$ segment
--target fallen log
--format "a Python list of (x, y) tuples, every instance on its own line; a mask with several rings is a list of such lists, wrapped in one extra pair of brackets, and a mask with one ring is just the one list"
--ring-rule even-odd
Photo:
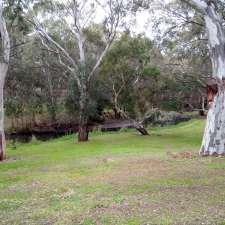
[(146, 136), (150, 134), (148, 132), (142, 124), (139, 123), (134, 126), (138, 132), (139, 131), (142, 135)]
[(130, 119), (126, 120), (113, 120), (109, 121), (101, 126), (101, 130), (103, 131), (110, 130), (114, 130), (116, 131), (122, 128), (134, 128), (143, 135), (149, 135), (148, 131), (145, 128), (142, 124), (134, 120)]

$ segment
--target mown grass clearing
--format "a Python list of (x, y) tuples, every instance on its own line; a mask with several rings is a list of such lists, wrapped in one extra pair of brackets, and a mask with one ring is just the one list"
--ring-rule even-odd
[(225, 224), (225, 158), (199, 158), (201, 157), (178, 159), (172, 158), (168, 152), (173, 153), (187, 151), (197, 153), (200, 145), (204, 124), (204, 120), (194, 120), (190, 122), (163, 128), (155, 128), (151, 130), (151, 136), (147, 137), (141, 136), (135, 131), (112, 133), (94, 133), (91, 137), (91, 141), (87, 143), (77, 144), (73, 136), (68, 136), (47, 142), (35, 142), (28, 144), (19, 144), (16, 149), (8, 149), (8, 160), (0, 165), (0, 224), (44, 224), (120, 225), (169, 224)]

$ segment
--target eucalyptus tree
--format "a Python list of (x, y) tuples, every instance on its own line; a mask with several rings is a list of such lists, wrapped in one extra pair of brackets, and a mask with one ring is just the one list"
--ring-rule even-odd
[(3, 1), (1, 1), (0, 4), (0, 24), (1, 44), (1, 53), (0, 72), (0, 161), (4, 160), (5, 156), (5, 144), (4, 125), (4, 101), (3, 96), (4, 88), (4, 84), (8, 69), (9, 64), (10, 50), (10, 41), (8, 31), (7, 31), (5, 19), (3, 13), (4, 8), (3, 3)]
[[(142, 104), (140, 108), (137, 106), (141, 101), (144, 97), (143, 92), (144, 89), (141, 81), (145, 80), (144, 83), (148, 83), (147, 78), (159, 75), (159, 71), (156, 65), (152, 65), (153, 51), (153, 44), (149, 38), (140, 35), (132, 37), (129, 33), (124, 33), (119, 39), (115, 41), (111, 48), (106, 55), (105, 59), (103, 61), (100, 71), (104, 82), (111, 94), (111, 100), (113, 107), (115, 117), (119, 117), (121, 111), (126, 112), (125, 114), (137, 114), (133, 111), (146, 111), (143, 109), (147, 108)], [(144, 100), (145, 103), (151, 101), (151, 97), (149, 100), (150, 101)], [(137, 119), (142, 119), (142, 115)], [(149, 87), (152, 87), (151, 83)], [(137, 116), (131, 115), (135, 117)]]
[(201, 0), (191, 0), (186, 2), (190, 3), (197, 7), (197, 9), (201, 11), (203, 15), (208, 38), (208, 43), (212, 65), (212, 79), (213, 86), (211, 86), (212, 90), (214, 96), (208, 112), (207, 122), (203, 138), (202, 145), (200, 150), (200, 154), (203, 155), (225, 154), (225, 90), (225, 52), (225, 36), (222, 17), (218, 10), (217, 3), (221, 1), (217, 1), (209, 0), (211, 1)]
[(4, 1), (0, 0), (0, 28), (1, 42), (0, 69), (0, 161), (1, 161), (5, 159), (5, 143), (4, 124), (4, 99), (3, 95), (4, 91), (4, 85), (9, 65), (10, 55), (10, 40), (8, 32), (6, 25), (6, 21), (4, 15), (4, 10), (5, 4), (4, 6)]
[[(93, 1), (89, 0), (71, 0), (64, 3), (60, 1), (48, 1), (49, 8), (51, 8), (51, 12), (48, 12), (46, 17), (52, 21), (57, 21), (58, 27), (61, 23), (61, 30), (58, 34), (58, 39), (54, 38), (43, 19), (41, 21), (36, 18), (41, 17), (37, 15), (30, 9), (28, 10), (30, 19), (34, 26), (35, 30), (41, 39), (44, 46), (50, 51), (55, 52), (58, 56), (59, 62), (71, 75), (75, 80), (79, 90), (79, 128), (78, 141), (88, 141), (88, 116), (89, 90), (90, 84), (94, 78), (101, 63), (116, 36), (117, 31), (118, 29), (124, 21), (123, 19), (125, 15), (125, 1), (119, 0), (108, 0), (103, 2), (96, 0)], [(100, 18), (103, 23), (102, 36), (97, 35), (99, 39), (97, 44), (101, 45), (96, 49), (96, 43), (89, 44), (87, 37), (88, 30), (94, 28), (96, 16), (104, 17)], [(61, 43), (65, 35), (70, 36), (70, 45)]]
[[(25, 21), (23, 19), (23, 13), (22, 0), (0, 0), (0, 39), (1, 43), (0, 50), (0, 161), (5, 160), (5, 149), (6, 145), (5, 141), (4, 124), (4, 90), (5, 82), (9, 67), (10, 62), (10, 58), (15, 55), (15, 49), (23, 43), (18, 43), (14, 40), (19, 40), (19, 35), (24, 33), (27, 28)], [(29, 0), (25, 0), (26, 2)]]
[[(170, 12), (162, 15), (170, 26), (170, 29), (166, 33), (167, 39), (164, 39), (165, 43), (170, 49), (170, 54), (180, 56), (181, 60), (190, 58), (189, 65), (193, 68), (193, 72), (202, 80), (206, 79), (207, 76), (211, 77), (210, 86), (207, 88), (212, 92), (213, 98), (213, 102), (210, 107), (208, 114), (207, 122), (200, 152), (201, 155), (225, 154), (224, 115), (224, 97), (223, 86), (225, 58), (224, 13), (224, 1), (204, 0), (180, 0), (178, 1), (170, 1), (169, 6), (177, 6), (169, 11), (167, 7), (165, 11)], [(211, 70), (213, 74), (209, 74)], [(209, 48), (207, 50), (207, 44)]]

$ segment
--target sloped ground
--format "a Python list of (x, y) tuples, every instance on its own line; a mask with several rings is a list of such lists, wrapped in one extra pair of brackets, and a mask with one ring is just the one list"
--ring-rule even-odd
[[(89, 143), (80, 144), (74, 143), (74, 137), (70, 136), (47, 142), (34, 142), (30, 144), (20, 145), (15, 149), (8, 149), (9, 159), (0, 165), (0, 224), (12, 225), (17, 224), (42, 225), (46, 224), (119, 225), (175, 224), (179, 225), (186, 224), (216, 224), (220, 225), (225, 224), (225, 158), (203, 158), (195, 157), (200, 145), (204, 121), (194, 120), (190, 122), (164, 128), (156, 128), (151, 131), (151, 136), (147, 137), (141, 136), (135, 131), (112, 133), (96, 133), (92, 135)], [(172, 157), (181, 152), (193, 152), (190, 157)]]

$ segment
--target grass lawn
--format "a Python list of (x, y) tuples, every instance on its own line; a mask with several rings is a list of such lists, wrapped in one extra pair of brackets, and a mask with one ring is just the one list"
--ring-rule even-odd
[(79, 144), (75, 143), (74, 136), (66, 136), (59, 139), (46, 142), (39, 142), (35, 141), (29, 144), (19, 144), (16, 149), (8, 148), (8, 160), (0, 164), (0, 224), (9, 225), (19, 224), (38, 225), (56, 224), (65, 225), (129, 225), (190, 224), (194, 225), (203, 224), (225, 224), (225, 158), (205, 158), (195, 157), (191, 159), (187, 158), (173, 158), (168, 152), (180, 152), (189, 151), (198, 153), (204, 124), (204, 120), (191, 120), (193, 121), (173, 126), (151, 129), (151, 136), (147, 137), (141, 136), (135, 131), (112, 133), (95, 133), (91, 135), (91, 142)]

